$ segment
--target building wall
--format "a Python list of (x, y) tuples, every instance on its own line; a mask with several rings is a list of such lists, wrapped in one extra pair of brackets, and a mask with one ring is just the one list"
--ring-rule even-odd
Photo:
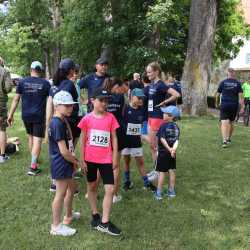
[(242, 0), (241, 3), (242, 3), (242, 7), (244, 12), (245, 18), (247, 24), (250, 25), (250, 0)]

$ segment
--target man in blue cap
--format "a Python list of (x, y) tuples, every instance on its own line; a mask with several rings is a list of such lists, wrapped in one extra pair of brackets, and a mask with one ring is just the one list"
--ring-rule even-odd
[(38, 159), (40, 154), (41, 148), (42, 139), (45, 135), (45, 126), (46, 104), (47, 98), (49, 95), (50, 87), (50, 83), (41, 77), (42, 72), (43, 68), (42, 64), (38, 61), (34, 61), (31, 65), (30, 70), (30, 77), (25, 78), (20, 81), (16, 89), (16, 94), (12, 102), (11, 108), (9, 113), (8, 120), (7, 120), (10, 126), (13, 122), (13, 116), (21, 98), (22, 100), (22, 119), (24, 123), (25, 128), (28, 135), (29, 143), (29, 148), (31, 155), (31, 163), (30, 168), (27, 174), (33, 176), (38, 174), (42, 171), (38, 167)]
[(95, 90), (102, 87), (105, 79), (109, 76), (107, 75), (108, 67), (108, 60), (105, 58), (100, 58), (98, 59), (97, 60), (95, 65), (96, 71), (96, 72), (90, 74), (80, 80), (79, 85), (81, 89), (87, 89), (88, 99), (88, 112), (92, 111), (91, 110), (91, 105), (90, 98), (92, 97)]

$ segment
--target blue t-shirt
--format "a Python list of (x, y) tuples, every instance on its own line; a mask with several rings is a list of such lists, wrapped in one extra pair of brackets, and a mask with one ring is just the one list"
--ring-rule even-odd
[(124, 109), (123, 115), (123, 119), (125, 127), (126, 137), (126, 148), (133, 148), (142, 147), (141, 138), (142, 123), (146, 120), (145, 112), (145, 108), (141, 107), (137, 109), (134, 108), (129, 105), (126, 105)]
[(124, 110), (125, 99), (123, 94), (112, 94), (110, 99), (109, 100), (108, 104), (107, 111), (113, 114), (117, 120), (120, 126), (122, 125), (123, 117), (122, 119), (123, 108)]
[(243, 93), (240, 82), (235, 79), (230, 79), (230, 78), (222, 81), (219, 85), (217, 92), (221, 94), (221, 106), (226, 105), (238, 105), (239, 101), (239, 93)]
[(158, 118), (162, 119), (163, 118), (163, 114), (160, 108), (161, 107), (154, 107), (164, 101), (166, 99), (166, 95), (169, 88), (163, 81), (159, 80), (158, 82), (154, 83), (152, 83), (144, 89), (144, 92), (147, 98), (148, 106), (148, 117), (151, 118)]
[(70, 133), (65, 122), (63, 121), (58, 117), (53, 117), (50, 123), (48, 131), (49, 143), (49, 152), (51, 164), (51, 169), (56, 169), (58, 173), (59, 172), (61, 171), (62, 178), (65, 174), (65, 172), (69, 172), (72, 171), (73, 173), (73, 164), (65, 159), (64, 158), (61, 154), (59, 149), (58, 142), (64, 140), (68, 149), (69, 149), (69, 141), (71, 138)]
[[(76, 88), (74, 84), (71, 80), (63, 80), (60, 84), (59, 86), (52, 86), (50, 91), (49, 95), (53, 98), (56, 93), (62, 90), (69, 92), (71, 94), (74, 101), (74, 102), (78, 102), (78, 94)], [(73, 111), (71, 115), (68, 119), (68, 120), (73, 122), (78, 120), (79, 106), (80, 105), (76, 104), (73, 107)]]
[(46, 111), (46, 105), (47, 97), (49, 96), (49, 92), (51, 87), (50, 83), (46, 80), (42, 78), (36, 77), (28, 77), (19, 81), (19, 82), (16, 89), (16, 93), (21, 95), (22, 105), (22, 119), (27, 122), (43, 123), (45, 121)]
[(97, 88), (101, 88), (104, 82), (104, 81), (107, 77), (107, 75), (101, 76), (99, 76), (95, 73), (91, 73), (83, 78), (79, 81), (79, 85), (81, 89), (83, 88), (87, 89), (88, 97), (89, 98), (91, 98), (92, 97), (94, 92)]
[(158, 150), (159, 154), (170, 154), (161, 142), (160, 139), (163, 138), (165, 139), (171, 148), (178, 139), (179, 141), (180, 131), (176, 123), (172, 122), (167, 122), (162, 124), (158, 132), (157, 131), (158, 143)]

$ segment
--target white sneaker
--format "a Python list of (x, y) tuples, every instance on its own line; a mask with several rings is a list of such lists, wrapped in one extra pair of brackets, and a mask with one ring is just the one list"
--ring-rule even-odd
[(1, 155), (0, 158), (0, 163), (5, 163), (8, 159), (9, 161), (10, 157), (6, 155), (4, 156)]
[(158, 180), (159, 174), (157, 171), (154, 170), (152, 171), (147, 174), (148, 178), (149, 181), (152, 182)]
[(72, 215), (72, 217), (70, 218), (68, 218), (64, 216), (63, 224), (66, 225), (72, 224), (70, 223), (74, 220), (79, 220), (81, 216), (80, 212), (74, 212), (73, 210)]
[(50, 233), (51, 235), (64, 236), (70, 236), (74, 235), (77, 231), (78, 230), (74, 229), (62, 224), (60, 224), (55, 228), (54, 229), (51, 225), (51, 229)]
[(122, 196), (120, 195), (114, 195), (113, 198), (113, 203), (116, 203), (121, 201), (122, 200)]

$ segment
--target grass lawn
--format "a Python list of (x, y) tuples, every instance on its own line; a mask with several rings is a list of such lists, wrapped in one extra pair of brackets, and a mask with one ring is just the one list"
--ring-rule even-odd
[[(82, 214), (82, 219), (72, 225), (79, 230), (77, 235), (71, 238), (53, 237), (49, 235), (51, 219), (51, 202), (53, 198), (53, 194), (49, 192), (50, 176), (47, 145), (43, 145), (43, 149), (41, 157), (41, 166), (43, 170), (41, 176), (31, 177), (26, 174), (31, 159), (27, 148), (25, 131), (20, 118), (19, 111), (15, 115), (15, 123), (13, 128), (8, 130), (9, 136), (20, 136), (22, 144), (20, 153), (12, 157), (8, 163), (0, 166), (0, 249), (102, 249), (191, 249), (250, 249), (250, 190), (249, 186), (250, 168), (249, 158), (250, 150), (250, 129), (237, 124), (232, 146), (226, 150), (221, 148), (218, 127), (218, 121), (213, 118), (191, 119), (185, 118), (179, 122), (181, 130), (181, 142), (178, 154), (177, 167), (177, 198), (170, 200), (166, 199), (161, 202), (154, 201), (152, 193), (142, 190), (142, 182), (136, 169), (132, 167), (132, 178), (135, 185), (134, 189), (126, 193), (122, 192), (123, 201), (113, 206), (111, 220), (123, 230), (123, 236), (115, 238), (90, 229), (90, 209), (84, 197), (86, 189), (86, 180), (79, 181), (81, 194), (75, 199), (76, 211), (80, 210)], [(148, 147), (145, 145), (145, 158), (147, 170), (151, 170), (151, 164)], [(100, 189), (100, 197), (102, 193)]]

